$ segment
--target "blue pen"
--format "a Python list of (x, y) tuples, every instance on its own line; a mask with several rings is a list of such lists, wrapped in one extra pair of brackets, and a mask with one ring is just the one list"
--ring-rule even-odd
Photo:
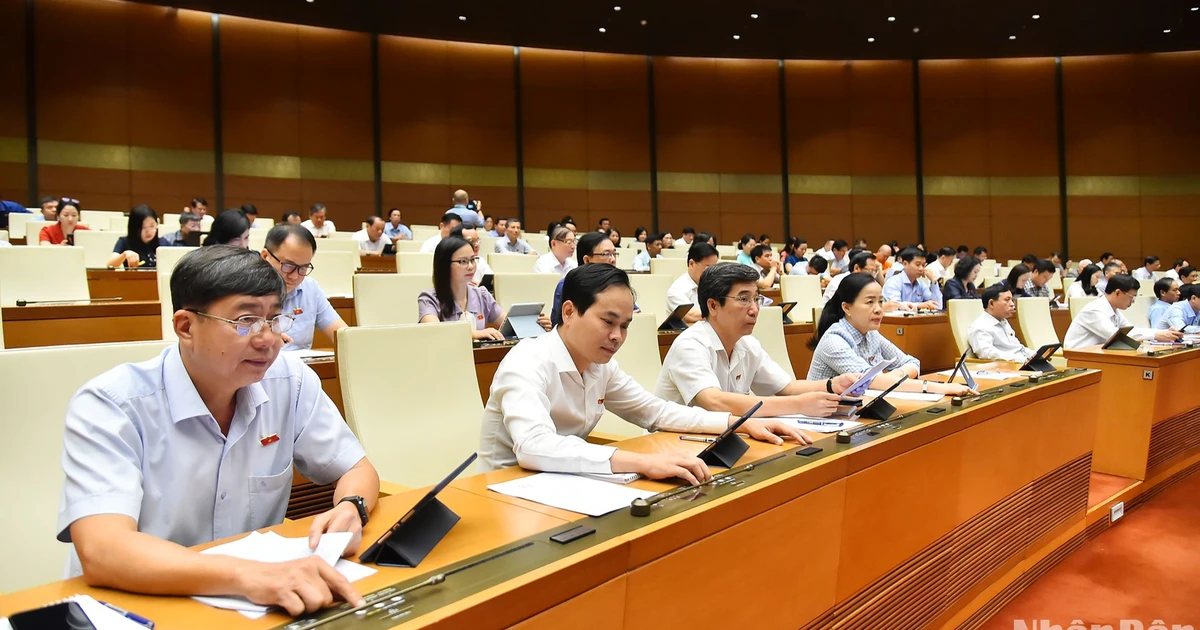
[(103, 601), (97, 600), (101, 604), (128, 619), (151, 630), (155, 629), (155, 623), (150, 620)]
[(823, 426), (827, 426), (842, 427), (846, 423), (839, 421), (830, 421), (808, 420), (798, 420), (797, 422), (804, 424)]

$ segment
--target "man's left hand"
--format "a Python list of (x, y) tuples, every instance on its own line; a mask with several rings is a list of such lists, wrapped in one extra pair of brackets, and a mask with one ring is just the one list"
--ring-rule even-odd
[(791, 438), (802, 444), (811, 444), (813, 440), (797, 428), (778, 420), (769, 420), (749, 419), (739, 428), (739, 432), (743, 432), (758, 440), (777, 445), (783, 444), (784, 438)]
[(353, 533), (351, 540), (343, 554), (345, 558), (356, 554), (361, 543), (362, 533), (362, 522), (357, 509), (352, 503), (347, 501), (339, 503), (331, 509), (315, 517), (308, 533), (310, 549), (316, 549), (322, 533), (349, 532)]

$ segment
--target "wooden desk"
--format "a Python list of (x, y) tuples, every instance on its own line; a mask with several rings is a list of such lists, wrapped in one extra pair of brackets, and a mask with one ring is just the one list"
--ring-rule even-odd
[(1200, 447), (1200, 398), (1195, 393), (1200, 390), (1200, 349), (1179, 351), (1155, 357), (1124, 350), (1101, 350), (1097, 347), (1083, 350), (1066, 350), (1064, 354), (1070, 366), (1102, 370), (1103, 378), (1099, 392), (1100, 404), (1104, 412), (1099, 421), (1092, 470), (1135, 480), (1147, 480), (1182, 458), (1195, 454)]
[(158, 301), (119, 301), (54, 305), (33, 305), (22, 307), (3, 307), (0, 317), (3, 321), (5, 346), (11, 348), (133, 341), (161, 340), (160, 308)]
[(155, 270), (131, 271), (120, 269), (90, 269), (86, 272), (90, 297), (95, 298), (120, 297), (128, 301), (158, 301), (157, 274)]
[(944, 314), (912, 316), (908, 317), (885, 314), (879, 331), (902, 351), (920, 360), (922, 372), (932, 372), (953, 368), (960, 356), (950, 328), (948, 315)]
[[(975, 627), (1083, 540), (1093, 423), (1099, 410), (1099, 373), (1082, 371), (937, 415), (916, 411), (920, 404), (897, 405), (914, 414), (877, 427), (879, 435), (860, 434), (850, 446), (822, 440), (824, 451), (810, 459), (793, 456), (794, 448), (753, 442), (742, 462), (759, 461), (758, 468), (738, 475), (739, 485), (706, 486), (702, 494), (660, 503), (647, 518), (636, 518), (624, 510), (593, 519), (489, 493), (486, 483), (525, 474), (516, 469), (458, 479), (441, 498), (463, 518), (418, 569), (384, 569), (356, 585), (363, 592), (398, 583), (405, 586), (497, 551), (529, 542), (531, 546), (449, 577), (444, 584), (410, 593), (405, 604), (414, 610), (401, 620), (404, 628), (504, 628), (520, 623), (523, 630), (575, 627), (640, 630), (708, 627), (715, 618), (730, 628), (876, 628)], [(0, 598), (0, 615), (25, 609), (83, 591), (154, 620), (163, 628), (272, 628), (290, 621), (277, 613), (255, 621), (182, 598), (155, 598), (88, 588), (80, 579), (38, 587)], [(419, 490), (383, 499), (363, 538), (372, 541), (422, 495)], [(719, 557), (722, 565), (700, 576), (739, 585), (732, 597), (680, 598), (678, 585), (690, 583)], [(629, 450), (695, 452), (703, 445), (679, 441), (676, 435), (660, 432), (619, 443)], [(595, 528), (597, 533), (565, 547), (548, 543), (547, 534), (567, 528), (575, 520)], [(273, 528), (289, 536), (304, 535), (307, 522), (293, 522)], [(663, 482), (640, 481), (635, 484), (655, 491), (671, 487)]]

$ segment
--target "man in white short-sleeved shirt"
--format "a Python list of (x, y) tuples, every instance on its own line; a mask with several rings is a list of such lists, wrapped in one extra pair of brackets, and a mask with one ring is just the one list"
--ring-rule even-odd
[(366, 222), (366, 227), (353, 235), (354, 239), (358, 244), (361, 255), (382, 256), (385, 248), (393, 243), (391, 239), (384, 234), (384, 228), (388, 223), (378, 216), (370, 216)]
[(989, 287), (983, 291), (981, 298), (985, 305), (984, 310), (967, 330), (968, 343), (975, 357), (988, 360), (999, 360), (1026, 363), (1036, 352), (1024, 346), (1020, 341), (1008, 321), (1016, 313), (1016, 304), (1011, 290), (1006, 283), (999, 283)]
[(668, 312), (673, 313), (675, 309), (687, 304), (694, 306), (683, 318), (684, 323), (691, 325), (702, 319), (701, 311), (697, 298), (697, 290), (700, 277), (706, 269), (719, 262), (719, 253), (714, 246), (704, 243), (695, 243), (688, 249), (687, 264), (687, 271), (675, 280), (668, 289), (666, 299)]
[(451, 213), (445, 213), (439, 222), (439, 233), (432, 236), (424, 241), (420, 250), (423, 253), (433, 253), (440, 242), (449, 235), (452, 230), (462, 224), (462, 219), (457, 214)]
[(317, 238), (326, 238), (333, 234), (336, 230), (334, 222), (326, 218), (327, 212), (327, 208), (323, 204), (317, 203), (310, 208), (310, 218), (300, 224), (307, 229)]
[[(479, 456), (485, 470), (517, 465), (533, 470), (575, 473), (638, 473), (652, 479), (679, 477), (692, 484), (712, 478), (709, 469), (697, 457), (675, 453), (642, 454), (585, 441), (607, 408), (625, 420), (647, 429), (710, 434), (720, 433), (735, 419), (726, 413), (686, 407), (654, 397), (620, 369), (612, 357), (624, 342), (635, 309), (627, 273), (609, 264), (586, 264), (570, 272), (563, 283), (562, 322), (550, 333), (522, 341), (507, 354), (496, 372), (482, 420)], [(781, 443), (777, 434), (803, 440), (801, 432), (776, 420), (748, 420), (739, 430), (758, 439)]]
[(358, 606), (363, 600), (335, 569), (314, 558), (282, 563), (262, 563), (199, 553), (187, 547), (282, 523), (287, 508), (295, 469), (319, 484), (336, 483), (333, 507), (316, 518), (309, 530), (309, 545), (314, 548), (322, 532), (354, 532), (346, 554), (358, 551), (362, 529), (379, 493), (379, 477), (312, 370), (297, 358), (281, 351), (281, 336), (292, 320), (281, 311), (285, 284), (277, 272), (254, 251), (216, 245), (183, 256), (172, 274), (173, 325), (179, 342), (148, 362), (121, 365), (85, 384), (68, 405), (62, 462), (66, 478), (58, 518), (57, 539), (74, 543), (72, 574), (81, 573), (90, 585), (162, 595), (239, 595), (261, 605), (280, 606), (293, 615), (330, 605), (335, 594)]
[(705, 320), (693, 325), (675, 340), (664, 360), (656, 386), (656, 396), (672, 402), (726, 412), (740, 416), (760, 401), (764, 403), (756, 415), (769, 416), (798, 413), (823, 417), (835, 411), (842, 392), (857, 379), (856, 375), (842, 375), (828, 381), (800, 381), (794, 379), (770, 357), (759, 341), (752, 335), (760, 307), (757, 272), (745, 265), (721, 263), (708, 268), (700, 278), (698, 297)]
[[(1140, 287), (1140, 283), (1127, 274), (1117, 274), (1109, 278), (1104, 295), (1084, 307), (1073, 319), (1064, 338), (1063, 349), (1072, 350), (1103, 344), (1121, 328), (1131, 325), (1121, 311), (1131, 307)], [(1145, 328), (1134, 328), (1128, 335), (1136, 340), (1176, 341), (1182, 337), (1182, 333), (1170, 330), (1157, 330)]]

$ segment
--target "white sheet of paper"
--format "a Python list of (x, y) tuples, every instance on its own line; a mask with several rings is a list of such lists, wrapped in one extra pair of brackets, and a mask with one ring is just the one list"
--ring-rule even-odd
[(490, 490), (509, 496), (525, 499), (549, 506), (594, 516), (600, 516), (629, 506), (633, 499), (653, 496), (656, 492), (643, 490), (571, 474), (541, 473), (488, 486)]
[(765, 420), (773, 419), (782, 421), (805, 431), (816, 433), (835, 433), (839, 431), (853, 429), (864, 424), (860, 422), (848, 420), (836, 420), (828, 418), (818, 418), (806, 416), (802, 414), (788, 414), (771, 418), (766, 417), (758, 419)]
[[(977, 379), (992, 380), (1006, 380), (1027, 377), (1034, 372), (1005, 371), (981, 370), (976, 371), (968, 367), (973, 378)], [(952, 370), (937, 372), (941, 375), (949, 376)], [(961, 375), (956, 375), (956, 382), (961, 382)]]
[[(943, 394), (935, 393), (907, 392), (893, 391), (887, 395), (887, 399), (926, 402), (936, 402), (941, 400), (944, 396)], [(864, 394), (864, 398), (875, 398), (882, 394), (882, 390), (869, 390)]]

